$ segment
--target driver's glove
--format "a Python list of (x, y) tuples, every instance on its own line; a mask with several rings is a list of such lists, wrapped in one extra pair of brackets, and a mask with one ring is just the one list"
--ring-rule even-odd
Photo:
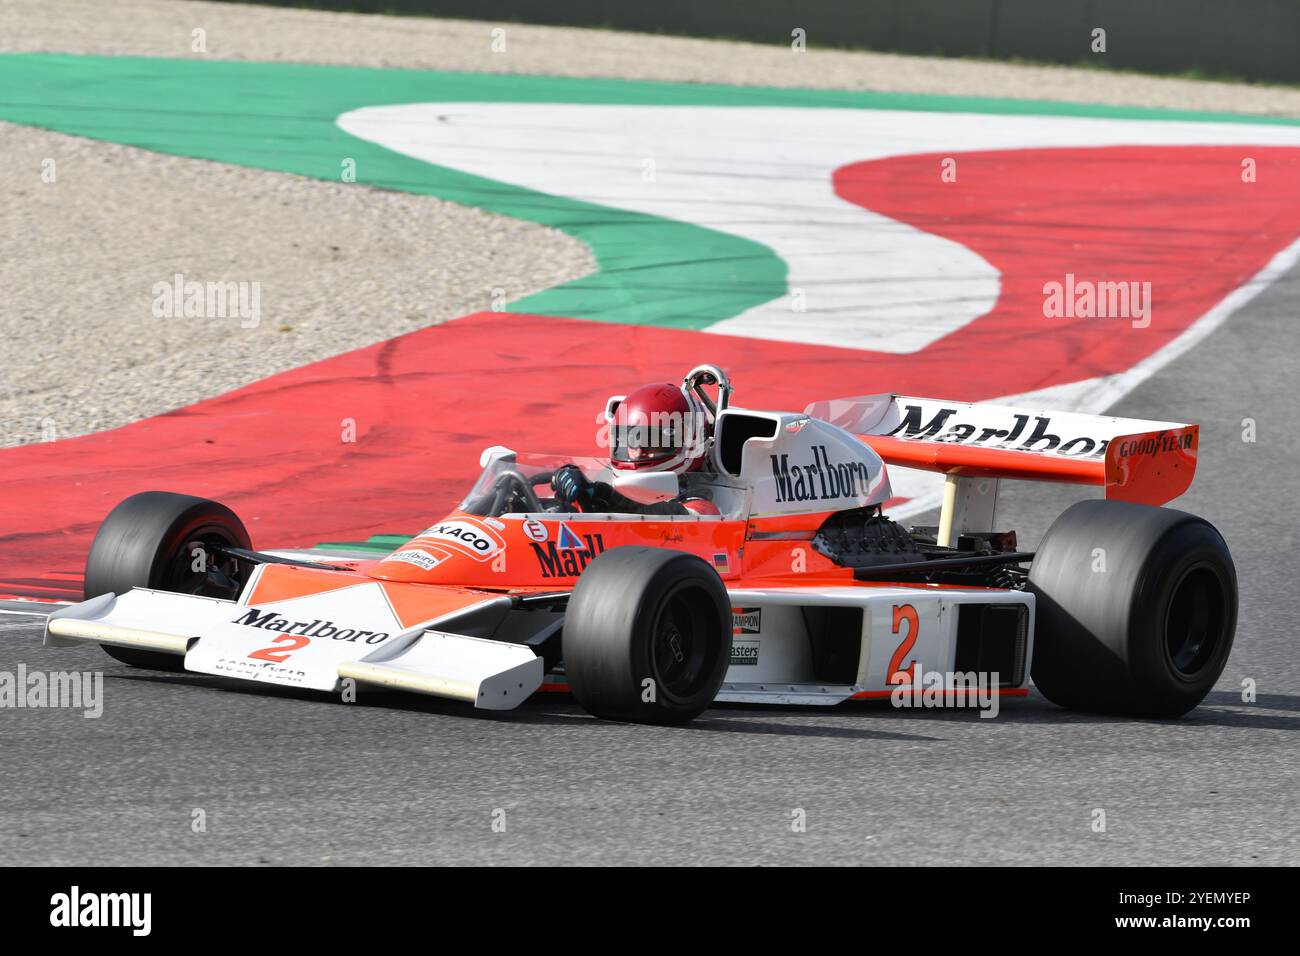
[(565, 506), (589, 504), (593, 498), (595, 487), (576, 465), (569, 464), (557, 469), (553, 475), (551, 484), (558, 502)]

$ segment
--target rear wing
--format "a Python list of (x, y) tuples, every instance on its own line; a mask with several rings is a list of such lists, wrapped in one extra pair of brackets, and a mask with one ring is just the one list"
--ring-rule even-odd
[(1198, 425), (1120, 418), (884, 394), (817, 402), (807, 407), (806, 413), (854, 433), (888, 463), (944, 473), (953, 487), (957, 478), (1037, 480), (1103, 486), (1107, 498), (1160, 506), (1188, 489), (1195, 471), (1199, 432)]

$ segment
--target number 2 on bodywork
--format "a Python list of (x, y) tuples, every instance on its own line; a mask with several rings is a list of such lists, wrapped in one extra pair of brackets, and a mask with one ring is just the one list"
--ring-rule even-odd
[(887, 683), (892, 684), (911, 684), (915, 675), (916, 663), (914, 659), (904, 668), (903, 661), (915, 645), (918, 638), (919, 618), (916, 610), (912, 604), (894, 605), (892, 619), (892, 633), (898, 635), (903, 622), (907, 624), (906, 635), (895, 651), (890, 660)]

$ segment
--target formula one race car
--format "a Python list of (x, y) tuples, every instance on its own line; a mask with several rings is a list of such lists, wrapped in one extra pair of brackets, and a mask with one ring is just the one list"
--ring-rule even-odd
[[(592, 715), (633, 722), (679, 723), (717, 701), (821, 705), (888, 695), (927, 674), (943, 674), (942, 693), (961, 693), (970, 674), (986, 675), (1000, 695), (1023, 696), (1031, 678), (1044, 696), (1066, 708), (1173, 717), (1197, 706), (1220, 676), (1233, 641), (1237, 611), (1236, 572), (1223, 538), (1203, 519), (1159, 506), (1188, 488), (1197, 462), (1197, 426), (882, 395), (815, 403), (800, 413), (731, 408), (731, 387), (721, 369), (700, 365), (679, 388), (708, 419), (704, 467), (688, 472), (622, 470), (598, 459), (486, 450), (482, 475), (457, 509), (381, 560), (306, 560), (289, 552), (255, 552), (241, 520), (217, 502), (166, 492), (145, 492), (126, 499), (107, 516), (90, 548), (83, 601), (49, 615), (46, 644), (98, 643), (121, 662), (332, 692), (359, 685), (437, 695), (489, 709), (512, 709), (540, 689), (568, 689)], [(995, 504), (1000, 478), (1104, 485), (1106, 499), (1077, 502), (1058, 517), (1034, 554), (1016, 550), (1016, 534), (994, 526)], [(947, 482), (938, 527), (903, 527), (883, 514), (893, 464), (942, 472)], [(558, 471), (573, 468), (636, 508), (579, 511), (556, 489)], [(689, 498), (709, 508), (670, 510), (653, 506)], [(622, 397), (607, 405), (612, 422)]]

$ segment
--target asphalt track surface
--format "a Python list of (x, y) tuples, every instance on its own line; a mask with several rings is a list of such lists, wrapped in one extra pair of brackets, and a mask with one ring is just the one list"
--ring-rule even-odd
[[(1007, 702), (997, 719), (983, 721), (970, 712), (898, 712), (876, 703), (820, 710), (730, 706), (715, 708), (689, 727), (663, 730), (590, 719), (567, 697), (538, 697), (516, 712), (490, 716), (434, 700), (368, 693), (350, 705), (322, 695), (240, 687), (217, 678), (136, 670), (110, 660), (97, 649), (46, 650), (39, 645), (39, 606), (8, 602), (0, 616), (0, 670), (104, 670), (104, 715), (92, 720), (71, 709), (0, 710), (0, 862), (8, 864), (387, 864), (479, 863), (830, 864), (1295, 864), (1300, 858), (1298, 733), (1300, 729), (1300, 587), (1296, 581), (1296, 376), (1300, 370), (1299, 267), (1256, 297), (1205, 341), (1123, 399), (1115, 414), (1201, 422), (1201, 457), (1194, 489), (1177, 504), (1207, 517), (1222, 530), (1237, 560), (1242, 604), (1236, 645), (1220, 684), (1200, 708), (1177, 722), (1120, 720), (1065, 712), (1038, 697)], [(1030, 546), (1078, 489), (1016, 484), (1004, 489), (999, 524), (1016, 527)], [(1241, 682), (1257, 683), (1257, 701), (1242, 702)], [(1241, 440), (1245, 417), (1256, 421), (1257, 441)], [(791, 829), (796, 809), (806, 813), (806, 832)], [(1093, 832), (1097, 809), (1105, 811), (1106, 832)], [(204, 810), (206, 831), (194, 832), (195, 810)]]

